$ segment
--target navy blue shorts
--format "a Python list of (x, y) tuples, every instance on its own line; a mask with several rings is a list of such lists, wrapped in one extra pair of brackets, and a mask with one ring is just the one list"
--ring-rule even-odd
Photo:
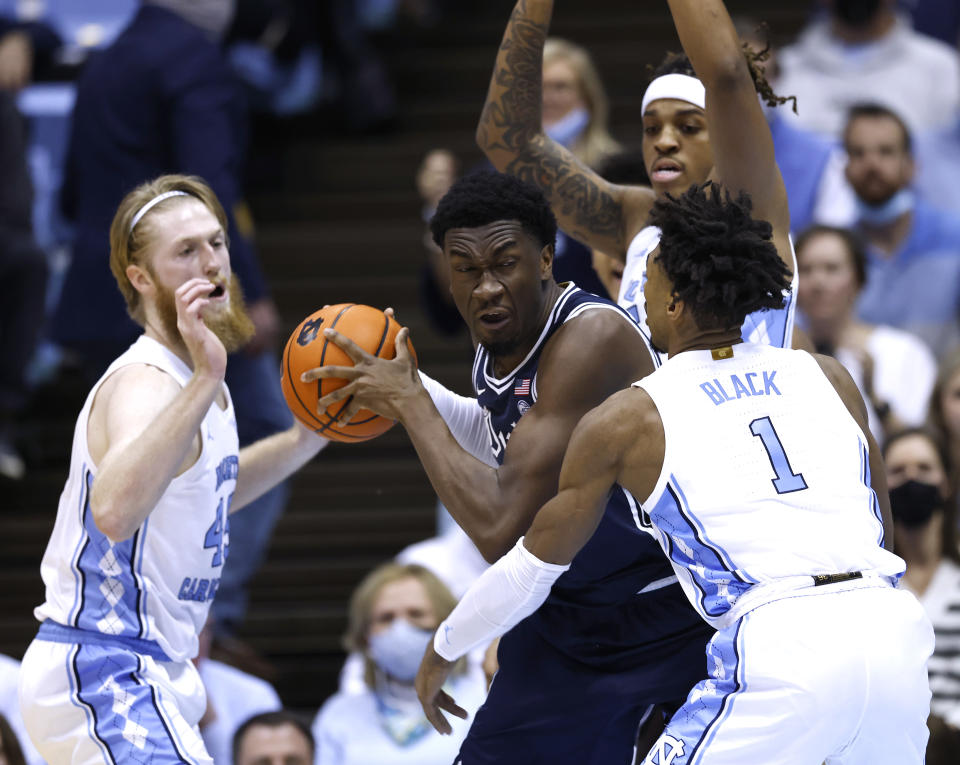
[[(695, 628), (664, 641), (660, 651), (648, 651), (646, 660), (633, 662), (630, 666), (593, 666), (574, 660), (542, 638), (535, 616), (522, 622), (502, 638), (498, 652), (499, 668), (483, 706), (479, 709), (454, 765), (555, 765), (566, 763), (581, 765), (631, 765), (639, 725), (650, 704), (681, 704), (692, 687), (707, 676), (705, 645), (714, 631), (701, 621)], [(683, 597), (673, 586), (662, 597)]]

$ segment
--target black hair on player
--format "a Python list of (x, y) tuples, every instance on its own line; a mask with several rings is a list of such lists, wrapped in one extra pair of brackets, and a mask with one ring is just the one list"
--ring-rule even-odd
[[(764, 49), (759, 51), (755, 50), (746, 43), (742, 43), (742, 49), (745, 60), (757, 91), (768, 106), (775, 107), (791, 101), (793, 112), (797, 113), (796, 96), (783, 97), (776, 94), (766, 78), (765, 71), (765, 63), (769, 58), (771, 54), (769, 42)], [(683, 74), (693, 77), (697, 76), (689, 59), (684, 53), (668, 52), (661, 63), (652, 69), (650, 81), (668, 74)]]
[(540, 189), (513, 176), (491, 171), (479, 171), (465, 176), (458, 180), (441, 199), (430, 223), (433, 240), (442, 249), (446, 231), (455, 228), (477, 228), (497, 221), (510, 220), (518, 221), (524, 230), (538, 242), (541, 247), (555, 244), (557, 225), (555, 217), (546, 199)]
[(752, 202), (744, 191), (734, 198), (717, 183), (708, 182), (702, 185), (694, 185), (677, 198), (669, 194), (655, 201), (648, 223), (661, 228), (660, 251), (657, 259), (673, 286), (675, 294), (689, 306), (698, 325), (703, 329), (730, 329), (741, 326), (746, 315), (758, 310), (780, 308), (784, 301), (783, 292), (790, 289), (791, 275), (772, 242), (772, 228), (769, 223), (751, 218)]

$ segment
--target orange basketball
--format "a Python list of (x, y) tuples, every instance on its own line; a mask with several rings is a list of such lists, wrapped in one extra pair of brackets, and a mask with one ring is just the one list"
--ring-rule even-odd
[[(382, 311), (363, 304), (339, 304), (326, 307), (308, 316), (292, 333), (283, 352), (281, 388), (288, 406), (298, 420), (316, 433), (332, 440), (347, 442), (364, 441), (380, 435), (394, 425), (395, 421), (378, 415), (369, 410), (360, 409), (348, 423), (336, 423), (335, 418), (353, 399), (349, 398), (334, 403), (321, 415), (316, 411), (319, 398), (345, 385), (347, 381), (341, 378), (320, 379), (307, 383), (299, 379), (305, 371), (322, 366), (352, 366), (353, 362), (343, 350), (324, 336), (323, 329), (333, 328), (370, 353), (386, 360), (395, 357), (395, 337), (402, 327)], [(413, 345), (408, 342), (408, 346), (416, 361)]]

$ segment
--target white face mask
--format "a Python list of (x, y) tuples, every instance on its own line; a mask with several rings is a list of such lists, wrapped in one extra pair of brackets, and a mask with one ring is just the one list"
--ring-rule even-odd
[(369, 655), (376, 665), (391, 678), (405, 682), (412, 682), (415, 678), (426, 649), (433, 635), (433, 631), (419, 628), (404, 619), (395, 619), (387, 629), (371, 637), (369, 641)]

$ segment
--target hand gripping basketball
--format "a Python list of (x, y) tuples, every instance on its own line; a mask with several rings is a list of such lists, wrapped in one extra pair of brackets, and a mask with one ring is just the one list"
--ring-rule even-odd
[(284, 352), (283, 391), (291, 410), (301, 422), (319, 434), (334, 440), (352, 442), (373, 438), (390, 428), (398, 417), (403, 388), (419, 382), (416, 373), (416, 355), (408, 339), (408, 332), (393, 319), (392, 314), (365, 305), (344, 304), (326, 307), (306, 318), (292, 334)]

